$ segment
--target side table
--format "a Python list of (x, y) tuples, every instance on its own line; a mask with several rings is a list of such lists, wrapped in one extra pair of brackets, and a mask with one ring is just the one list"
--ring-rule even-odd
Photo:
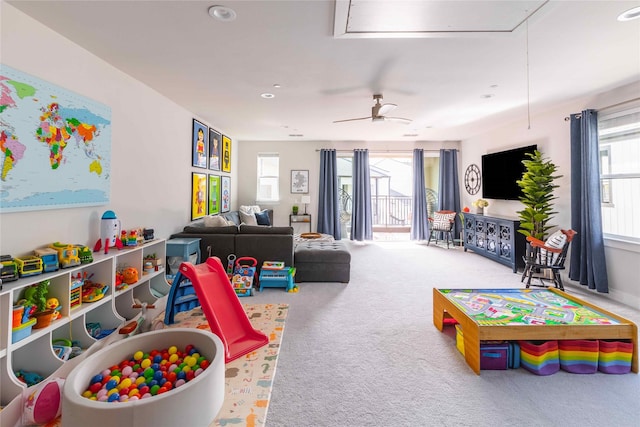
[[(289, 217), (289, 226), (294, 227), (294, 224), (302, 223), (308, 225), (308, 230), (310, 233), (312, 228), (311, 223), (312, 218), (311, 214), (290, 214)], [(294, 228), (294, 233), (296, 232)]]
[[(195, 254), (197, 255), (195, 264), (199, 264), (201, 261), (200, 238), (174, 238), (166, 241), (166, 248), (167, 266), (170, 266), (169, 259), (171, 257), (181, 257), (183, 261), (189, 261), (191, 255)], [(172, 275), (177, 272), (171, 271)]]

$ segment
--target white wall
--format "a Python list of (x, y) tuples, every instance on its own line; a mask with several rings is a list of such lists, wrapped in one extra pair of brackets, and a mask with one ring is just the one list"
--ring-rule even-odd
[[(198, 117), (80, 47), (4, 2), (2, 3), (1, 40), (2, 63), (110, 106), (112, 110), (112, 143), (111, 202), (106, 206), (0, 214), (0, 253), (18, 256), (55, 241), (93, 245), (99, 236), (99, 220), (105, 210), (113, 210), (122, 222), (123, 228), (145, 227), (154, 229), (156, 237), (166, 238), (172, 233), (181, 229), (190, 219), (191, 171), (205, 171), (191, 168), (191, 134), (192, 118)], [(237, 161), (232, 153), (232, 172)], [(235, 199), (232, 177), (232, 205)]]
[[(505, 124), (504, 126), (463, 141), (461, 149), (462, 157), (461, 166), (462, 172), (470, 163), (481, 164), (481, 155), (492, 152), (533, 144), (537, 144), (540, 151), (558, 166), (558, 173), (564, 175), (555, 182), (560, 186), (554, 194), (558, 197), (553, 204), (557, 213), (551, 223), (561, 228), (571, 227), (570, 170), (570, 122), (563, 119), (573, 113), (592, 108), (598, 110), (636, 98), (640, 95), (640, 82), (635, 82), (596, 96), (575, 100), (552, 109), (532, 115), (530, 130), (525, 116), (521, 121)], [(605, 255), (607, 260), (608, 275), (611, 298), (636, 308), (640, 308), (640, 289), (637, 285), (640, 274), (640, 247), (622, 242), (606, 241)], [(486, 211), (486, 215), (517, 217), (516, 211), (522, 209), (523, 205), (517, 201), (488, 200), (490, 204)], [(462, 204), (468, 206), (481, 194), (471, 196), (462, 190)], [(571, 281), (576, 287), (581, 285)]]
[[(255, 204), (257, 180), (257, 155), (263, 153), (278, 153), (280, 160), (280, 202), (269, 206), (274, 209), (274, 225), (288, 225), (292, 205), (300, 202), (300, 194), (291, 194), (290, 189), (291, 182), (290, 178), (291, 170), (309, 170), (309, 186), (311, 201), (306, 212), (313, 214), (312, 231), (316, 231), (319, 182), (318, 183), (320, 159), (320, 154), (317, 150), (323, 149), (350, 150), (357, 148), (367, 148), (372, 151), (383, 152), (410, 152), (415, 148), (421, 148), (425, 150), (438, 150), (442, 148), (459, 148), (459, 142), (448, 142), (444, 143), (436, 142), (361, 142), (353, 141), (345, 142), (271, 141), (242, 141), (238, 152), (242, 160), (243, 169), (242, 176), (238, 185), (238, 204), (243, 205), (251, 205)], [(304, 209), (304, 205), (300, 205), (301, 213)], [(268, 207), (263, 202), (260, 207)]]

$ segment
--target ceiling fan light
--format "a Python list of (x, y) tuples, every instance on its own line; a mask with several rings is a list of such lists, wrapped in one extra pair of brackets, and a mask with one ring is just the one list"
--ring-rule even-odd
[(628, 10), (619, 15), (617, 18), (618, 21), (627, 21), (635, 19), (640, 18), (640, 6), (639, 6)]

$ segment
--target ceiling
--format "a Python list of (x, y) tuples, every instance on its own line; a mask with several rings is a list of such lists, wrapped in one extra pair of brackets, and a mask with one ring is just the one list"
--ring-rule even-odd
[[(202, 1), (9, 1), (7, 2), (180, 105), (235, 140), (348, 141), (399, 141), (460, 140), (503, 123), (528, 117), (551, 106), (640, 80), (640, 19), (620, 23), (615, 18), (625, 10), (640, 5), (640, 1), (425, 1), (351, 0), (247, 1), (218, 0)], [(390, 115), (413, 119), (410, 124), (366, 120), (338, 123), (332, 121), (370, 116), (374, 93), (382, 93), (386, 102), (399, 106)], [(230, 7), (238, 14), (233, 22), (220, 22), (208, 15), (208, 8), (216, 3)], [(273, 93), (272, 99), (261, 98), (261, 93)]]

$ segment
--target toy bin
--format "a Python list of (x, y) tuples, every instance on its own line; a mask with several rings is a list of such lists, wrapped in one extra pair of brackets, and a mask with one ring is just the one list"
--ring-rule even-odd
[(609, 340), (599, 340), (598, 366), (598, 370), (604, 373), (611, 374), (622, 374), (629, 373), (631, 369), (632, 358), (633, 354), (633, 343), (629, 341)]
[(598, 367), (598, 359), (599, 349), (598, 340), (559, 340), (558, 344), (560, 368), (567, 372), (581, 374), (591, 374), (596, 372)]
[[(224, 370), (225, 352), (221, 340), (212, 332), (189, 328), (176, 328), (149, 332), (133, 336), (109, 345), (88, 356), (75, 367), (66, 379), (63, 390), (62, 423), (65, 427), (162, 426), (208, 426), (213, 422), (223, 403), (225, 391), (225, 375)], [(89, 385), (92, 377), (106, 368), (118, 364), (123, 360), (130, 358), (137, 351), (149, 352), (155, 349), (163, 349), (172, 346), (183, 348), (190, 344), (194, 346), (212, 363), (202, 373), (183, 385), (167, 392), (143, 399), (132, 401), (113, 403), (90, 400), (81, 395)]]
[[(505, 342), (488, 341), (480, 343), (480, 370), (505, 370), (509, 367), (510, 353), (509, 343)], [(462, 329), (460, 325), (456, 323), (456, 347), (463, 356), (465, 354), (464, 343), (464, 337)]]
[(36, 319), (29, 319), (29, 321), (25, 322), (14, 328), (12, 328), (12, 343), (15, 343), (21, 340), (30, 336), (33, 327), (36, 323)]
[(556, 373), (560, 369), (559, 359), (558, 342), (554, 340), (550, 341), (519, 341), (521, 358), (520, 363), (523, 368), (535, 374), (543, 376)]

